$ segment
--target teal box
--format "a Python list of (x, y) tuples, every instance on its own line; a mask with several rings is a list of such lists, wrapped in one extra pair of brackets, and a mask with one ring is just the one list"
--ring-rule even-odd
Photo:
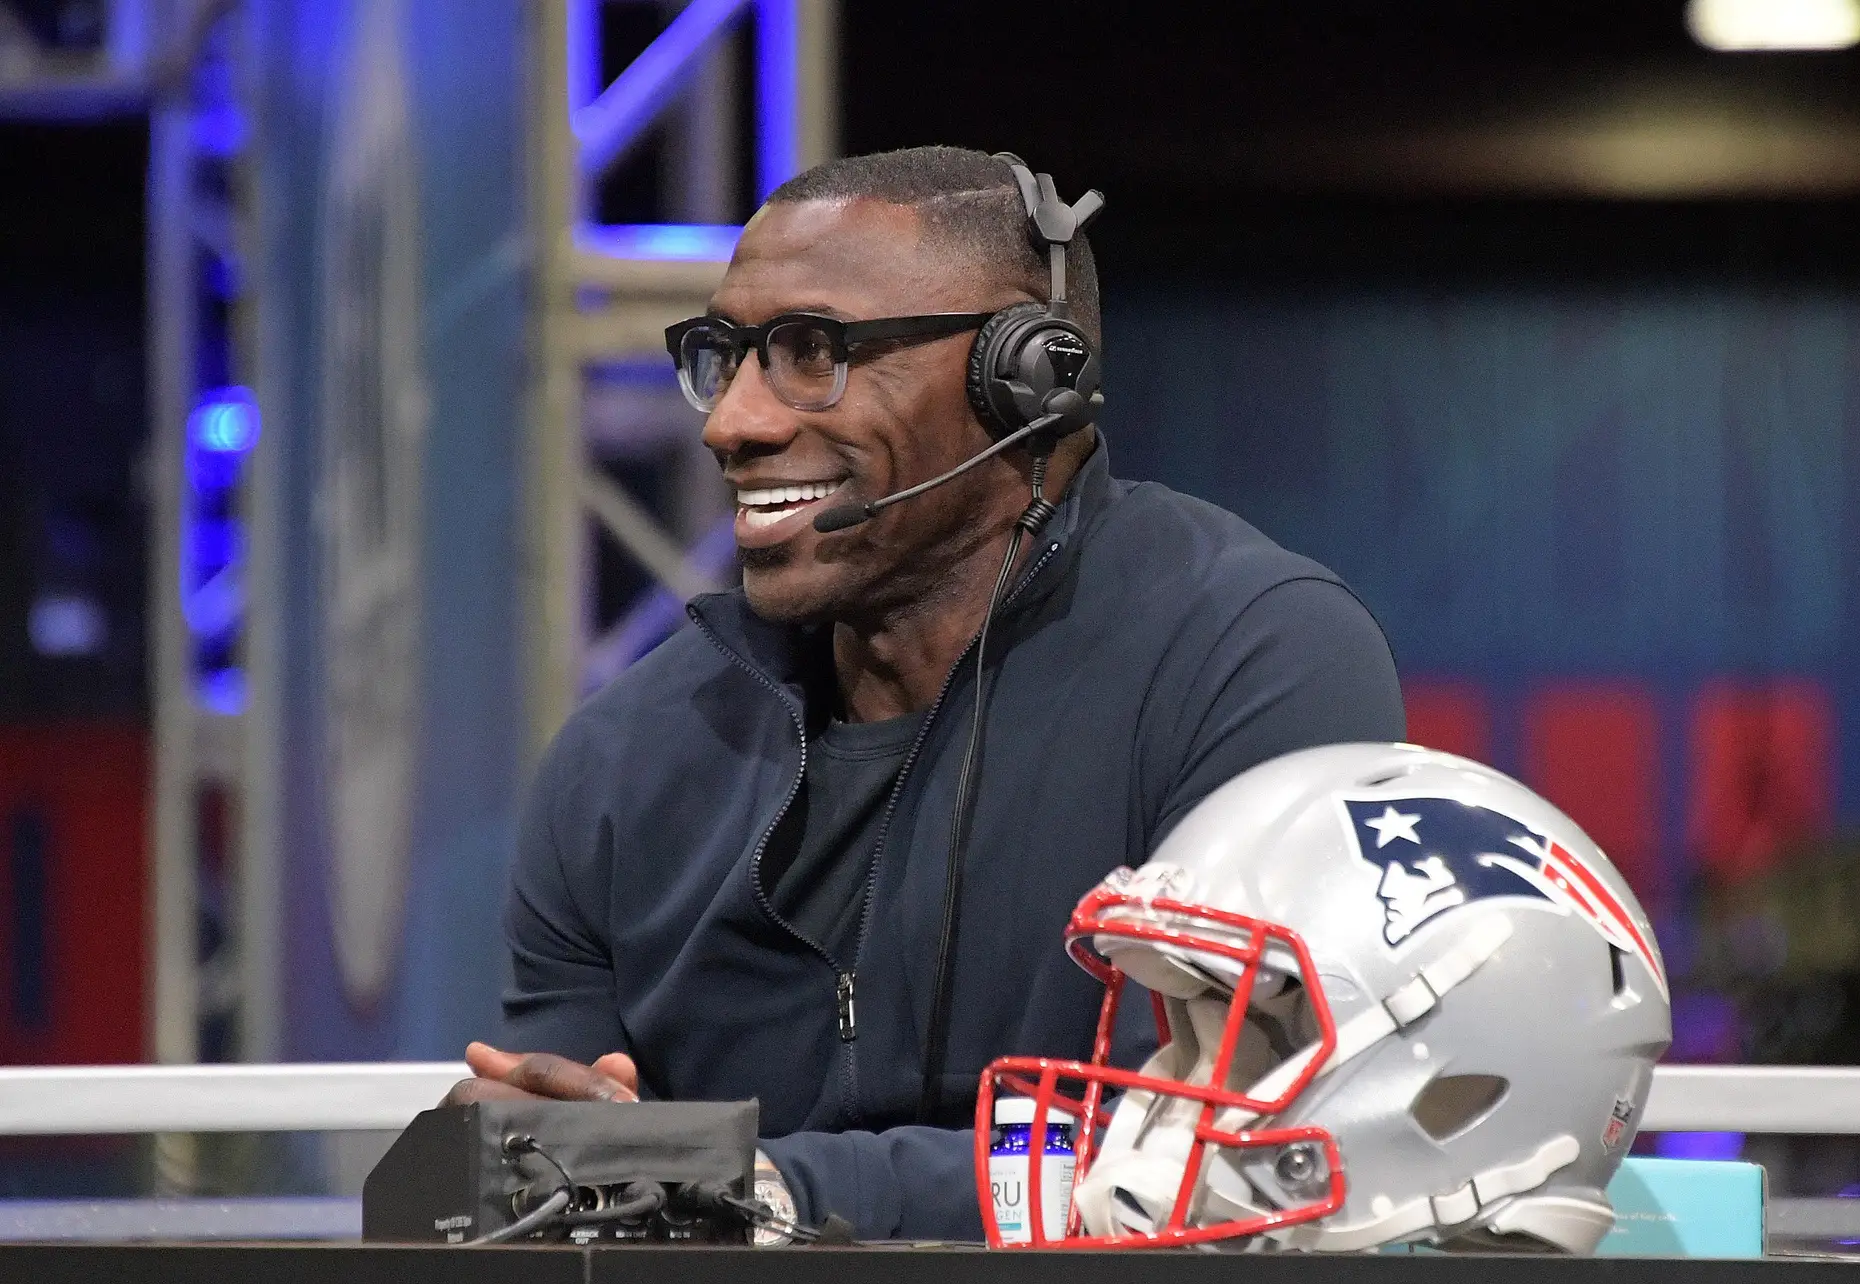
[(1625, 1159), (1607, 1190), (1616, 1212), (1616, 1224), (1597, 1249), (1600, 1256), (1707, 1258), (1760, 1258), (1764, 1252), (1766, 1179), (1762, 1166), (1743, 1162), (1630, 1157)]

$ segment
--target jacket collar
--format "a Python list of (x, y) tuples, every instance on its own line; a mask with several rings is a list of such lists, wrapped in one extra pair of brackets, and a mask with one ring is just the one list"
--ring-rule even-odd
[[(730, 590), (700, 595), (687, 604), (688, 615), (715, 644), (769, 682), (783, 688), (799, 703), (804, 679), (810, 664), (818, 664), (824, 627), (771, 623), (754, 614), (740, 585)], [(1112, 499), (1112, 483), (1105, 440), (1101, 431), (1094, 449), (1073, 479), (1041, 537), (1042, 545), (1054, 549), (1057, 555), (1041, 559), (1037, 546), (1031, 563), (1039, 567), (1039, 590), (1056, 582), (1077, 554), (1082, 536)], [(1017, 613), (1044, 594), (1025, 582), (1018, 589), (1012, 612)]]

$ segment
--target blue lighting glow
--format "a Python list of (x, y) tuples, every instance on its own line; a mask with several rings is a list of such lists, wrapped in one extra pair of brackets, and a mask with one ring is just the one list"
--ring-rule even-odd
[(194, 411), (189, 420), (189, 435), (195, 445), (205, 451), (218, 454), (244, 454), (257, 443), (260, 427), (259, 413), (255, 399), (247, 388), (229, 387), (213, 390)]
[(236, 156), (243, 148), (248, 139), (249, 130), (245, 116), (232, 104), (220, 104), (197, 113), (194, 123), (195, 144), (209, 155), (222, 159)]
[(245, 705), (245, 677), (242, 669), (229, 667), (201, 673), (196, 680), (196, 696), (201, 706), (211, 712), (225, 716), (233, 716), (242, 712)]
[(196, 702), (207, 711), (228, 715), (238, 713), (244, 705), (244, 676), (238, 659), (245, 608), (243, 578), (245, 529), (240, 498), (245, 463), (260, 434), (260, 417), (255, 397), (246, 387), (228, 386), (205, 391), (187, 421), (186, 475), (189, 483), (182, 515), (179, 588), (183, 615), (193, 636), (192, 657)]
[(679, 224), (585, 225), (577, 236), (583, 249), (617, 258), (632, 260), (709, 262), (728, 263), (743, 229), (734, 225)]
[(800, 171), (799, 102), (799, 31), (798, 0), (756, 0), (757, 91), (757, 198), (764, 201), (775, 188)]
[(720, 29), (736, 18), (745, 0), (692, 0), (660, 35), (594, 101), (572, 112), (571, 129), (582, 146), (581, 164), (584, 174), (597, 174), (621, 154), (646, 130), (672, 93), (695, 68), (697, 57)]
[(1735, 1160), (1741, 1157), (1745, 1138), (1743, 1133), (1729, 1132), (1678, 1132), (1660, 1134), (1655, 1141), (1655, 1153), (1662, 1158), (1707, 1160)]
[(33, 601), (29, 609), (27, 628), (29, 640), (35, 652), (42, 656), (59, 658), (95, 655), (103, 649), (108, 637), (108, 624), (101, 604), (88, 594), (59, 592), (44, 594)]

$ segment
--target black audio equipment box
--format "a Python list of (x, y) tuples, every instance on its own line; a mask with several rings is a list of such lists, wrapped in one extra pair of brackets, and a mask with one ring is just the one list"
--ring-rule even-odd
[(427, 1110), (414, 1119), (366, 1178), (363, 1199), (363, 1239), (400, 1242), (745, 1243), (750, 1239), (754, 1160), (759, 1112), (757, 1103), (609, 1103), (502, 1101)]

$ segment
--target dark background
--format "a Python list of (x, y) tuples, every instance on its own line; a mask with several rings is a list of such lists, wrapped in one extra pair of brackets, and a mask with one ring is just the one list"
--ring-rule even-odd
[(1556, 144), (1619, 121), (1676, 115), (1702, 133), (1762, 121), (1780, 138), (1853, 138), (1860, 112), (1860, 54), (1724, 55), (1699, 48), (1684, 29), (1683, 4), (1578, 0), (1550, 5), (1491, 5), (1469, 0), (1170, 6), (1165, 14), (1093, 0), (1060, 6), (952, 0), (934, 5), (848, 5), (844, 30), (845, 146), (851, 153), (933, 141), (1019, 151), (1070, 190), (1098, 185), (1113, 202), (1094, 233), (1111, 283), (1221, 273), (1240, 280), (1669, 279), (1675, 276), (1852, 276), (1860, 262), (1854, 235), (1860, 163), (1775, 165), (1759, 175), (1680, 174), (1666, 184), (1584, 180), (1557, 166)]
[[(145, 505), (135, 481), (146, 436), (143, 347), (143, 189), (147, 130), (141, 122), (55, 126), (0, 120), (0, 718), (107, 713), (138, 715), (146, 702), (141, 624), (147, 587), (142, 558)], [(94, 655), (46, 658), (30, 647), (25, 622), (31, 602), (44, 592), (83, 594), (102, 604), (107, 630), (102, 649)]]

